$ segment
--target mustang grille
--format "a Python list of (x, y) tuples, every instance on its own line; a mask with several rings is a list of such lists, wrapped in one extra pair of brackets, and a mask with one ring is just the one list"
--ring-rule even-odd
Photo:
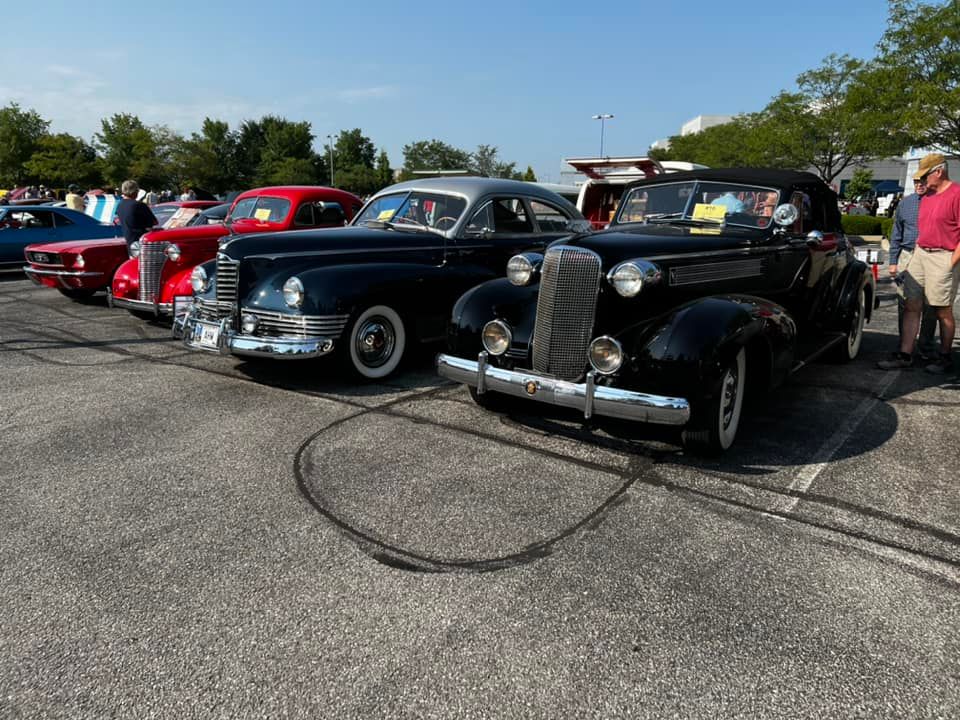
[(543, 261), (533, 344), (533, 369), (538, 372), (552, 375), (560, 379), (574, 381), (582, 376), (587, 363), (587, 349), (593, 329), (597, 297), (601, 275), (600, 257), (592, 251), (575, 247), (563, 246), (548, 250)]
[(273, 337), (283, 336), (304, 337), (338, 337), (345, 327), (349, 318), (348, 314), (321, 316), (294, 315), (251, 308), (243, 308), (242, 313), (255, 315), (259, 320), (255, 335)]
[(31, 262), (39, 264), (54, 265), (63, 265), (62, 261), (59, 255), (54, 253), (36, 252), (31, 251), (27, 255), (27, 259)]
[(139, 264), (139, 297), (140, 301), (155, 302), (159, 296), (161, 272), (166, 259), (165, 250), (168, 243), (160, 242), (142, 242), (140, 247)]
[(687, 285), (736, 279), (763, 275), (764, 269), (764, 260), (760, 258), (752, 258), (743, 260), (723, 261), (714, 263), (683, 266), (671, 268), (670, 273), (670, 286)]
[(218, 253), (216, 261), (216, 284), (215, 288), (217, 301), (224, 303), (236, 303), (237, 299), (238, 285), (238, 276), (239, 262), (231, 259), (222, 253)]

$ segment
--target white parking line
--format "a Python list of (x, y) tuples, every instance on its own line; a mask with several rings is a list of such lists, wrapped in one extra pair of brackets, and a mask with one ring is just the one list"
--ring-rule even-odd
[[(901, 371), (889, 372), (879, 386), (875, 396), (866, 398), (856, 407), (840, 430), (825, 441), (813, 456), (810, 463), (804, 466), (789, 486), (789, 490), (802, 493), (807, 491), (835, 454), (853, 434), (892, 384), (899, 378)], [(781, 513), (790, 513), (800, 501), (800, 497), (791, 497), (786, 499), (786, 504), (778, 509)]]

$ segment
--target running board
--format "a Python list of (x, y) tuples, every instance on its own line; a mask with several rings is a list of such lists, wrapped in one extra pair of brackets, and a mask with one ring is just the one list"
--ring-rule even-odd
[(847, 334), (839, 334), (817, 350), (817, 351), (808, 356), (793, 366), (790, 371), (791, 374), (795, 373), (822, 355), (830, 350), (841, 342), (847, 339)]

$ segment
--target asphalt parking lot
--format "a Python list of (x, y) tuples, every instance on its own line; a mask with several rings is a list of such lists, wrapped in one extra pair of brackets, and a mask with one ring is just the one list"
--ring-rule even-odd
[(436, 377), (428, 350), (411, 359), (402, 374), (386, 384), (350, 385), (333, 362), (255, 363), (191, 352), (169, 338), (169, 330), (95, 301), (80, 305), (14, 276), (0, 283), (0, 717), (337, 717), (957, 718), (960, 714), (960, 457), (956, 436), (960, 410), (960, 380), (912, 370), (883, 373), (873, 363), (893, 347), (897, 312), (887, 289), (854, 365), (812, 364), (745, 418), (735, 447), (718, 461), (686, 456), (669, 434), (605, 422), (587, 427), (574, 416), (523, 404), (506, 416), (475, 408), (465, 390)]

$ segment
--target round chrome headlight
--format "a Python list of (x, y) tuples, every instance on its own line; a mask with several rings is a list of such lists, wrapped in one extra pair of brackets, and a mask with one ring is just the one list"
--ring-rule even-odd
[(776, 224), (782, 227), (793, 225), (799, 217), (799, 211), (797, 207), (789, 203), (778, 205), (773, 214), (773, 219)]
[(128, 249), (129, 255), (132, 258), (138, 258), (140, 254), (140, 245), (139, 241), (135, 241), (131, 243)]
[(74, 261), (74, 266), (82, 269), (85, 265), (85, 261), (82, 254), (78, 254)]
[(621, 264), (614, 269), (609, 278), (611, 283), (619, 294), (624, 297), (634, 297), (643, 289), (643, 272), (636, 264), (629, 262)]
[(203, 267), (198, 266), (193, 269), (190, 278), (190, 283), (195, 293), (204, 292), (207, 288), (208, 277)]
[(304, 289), (301, 281), (294, 275), (284, 283), (282, 290), (285, 303), (290, 307), (298, 307), (302, 304), (304, 297)]
[(181, 256), (181, 251), (179, 247), (175, 244), (170, 243), (166, 248), (165, 253), (170, 261), (175, 262), (179, 260)]
[(607, 336), (601, 336), (592, 341), (588, 350), (588, 358), (591, 365), (598, 373), (605, 375), (614, 373), (621, 368), (623, 360), (623, 353), (621, 345), (614, 338)]
[(244, 334), (252, 335), (257, 328), (259, 321), (258, 316), (248, 313), (244, 313), (241, 317), (241, 329)]
[(524, 286), (530, 283), (534, 273), (535, 268), (526, 256), (521, 254), (511, 257), (507, 265), (507, 277), (510, 282), (517, 286)]
[(509, 349), (512, 339), (512, 334), (508, 325), (500, 320), (495, 320), (487, 323), (484, 327), (482, 333), (482, 342), (484, 347), (490, 355), (498, 356), (502, 355)]

